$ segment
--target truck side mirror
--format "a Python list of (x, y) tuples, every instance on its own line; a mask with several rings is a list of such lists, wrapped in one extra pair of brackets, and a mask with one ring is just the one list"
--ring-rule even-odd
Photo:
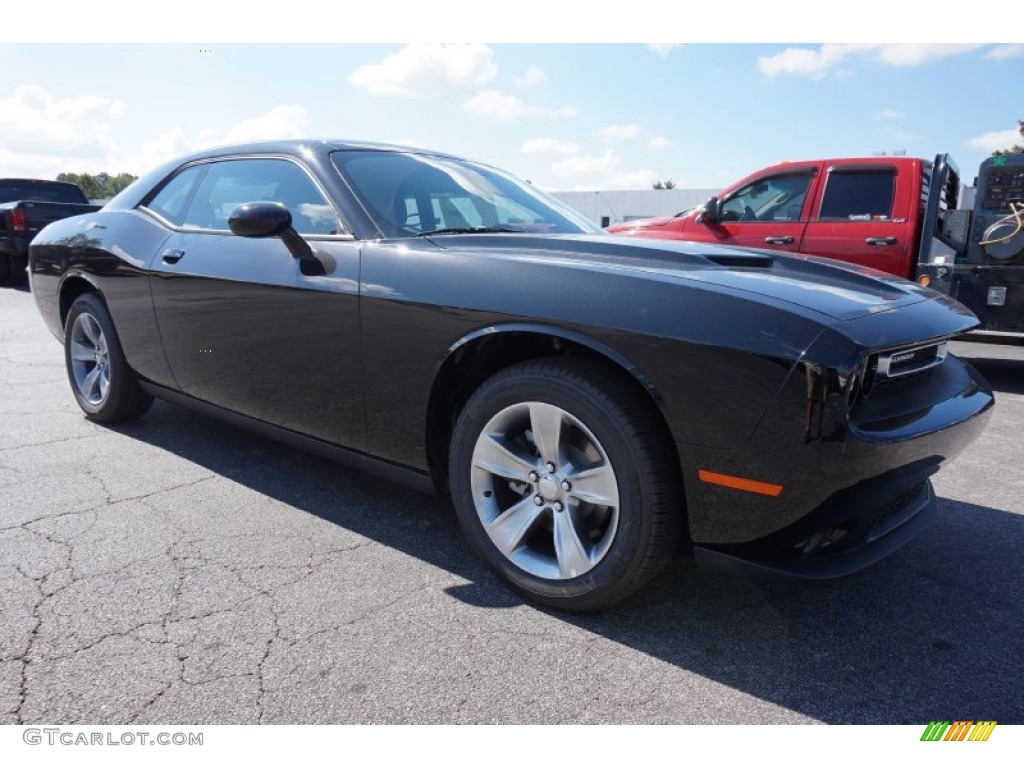
[(720, 222), (720, 205), (717, 196), (711, 196), (700, 209), (699, 218), (699, 223), (714, 224)]

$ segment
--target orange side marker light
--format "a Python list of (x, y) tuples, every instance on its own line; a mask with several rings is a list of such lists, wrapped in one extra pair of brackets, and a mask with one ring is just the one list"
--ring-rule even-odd
[(730, 475), (712, 472), (701, 468), (698, 472), (699, 479), (704, 482), (758, 494), (776, 497), (782, 493), (783, 486), (781, 485), (757, 481)]

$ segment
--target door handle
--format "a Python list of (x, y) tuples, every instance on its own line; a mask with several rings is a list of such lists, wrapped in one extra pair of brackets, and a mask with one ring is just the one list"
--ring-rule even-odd
[(865, 243), (872, 246), (880, 246), (897, 245), (897, 237), (886, 236), (888, 237), (870, 237), (866, 238)]
[(765, 244), (784, 245), (792, 244), (794, 241), (794, 237), (790, 236), (767, 236), (764, 240)]
[(184, 250), (176, 249), (169, 249), (162, 254), (162, 259), (163, 263), (171, 265), (176, 264), (185, 254)]

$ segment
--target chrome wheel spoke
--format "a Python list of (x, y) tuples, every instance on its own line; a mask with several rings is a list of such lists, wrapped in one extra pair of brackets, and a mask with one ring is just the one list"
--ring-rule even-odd
[(593, 565), (574, 523), (572, 515), (567, 512), (554, 515), (554, 544), (559, 571), (559, 575), (564, 579), (574, 578), (590, 570)]
[(560, 465), (561, 449), (562, 424), (564, 412), (558, 407), (542, 403), (531, 403), (529, 407), (530, 421), (530, 427), (534, 442), (543, 461), (550, 462)]
[(87, 314), (80, 315), (81, 329), (90, 342), (91, 341), (96, 348), (100, 349), (105, 346), (102, 342), (102, 332), (94, 318)]
[(91, 401), (95, 401), (101, 397), (102, 393), (99, 386), (99, 382), (101, 374), (101, 370), (99, 366), (95, 366), (85, 377), (81, 385), (82, 394)]
[(91, 348), (75, 340), (71, 340), (71, 357), (73, 361), (95, 362), (96, 352), (95, 348)]
[(571, 485), (570, 495), (581, 501), (587, 502), (591, 504), (614, 507), (618, 507), (618, 488), (614, 473), (610, 465), (603, 464), (573, 474), (569, 474), (567, 478)]
[(506, 555), (510, 555), (519, 547), (541, 515), (543, 508), (535, 505), (533, 499), (528, 496), (511, 507), (485, 526), (487, 532), (494, 544)]
[(535, 463), (516, 454), (502, 443), (498, 435), (486, 434), (481, 436), (474, 450), (473, 459), (474, 466), (499, 476), (520, 481), (527, 481), (530, 472), (536, 468)]

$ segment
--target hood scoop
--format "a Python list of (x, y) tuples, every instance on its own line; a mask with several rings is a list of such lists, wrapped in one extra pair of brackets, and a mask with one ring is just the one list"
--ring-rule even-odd
[(748, 268), (769, 269), (774, 265), (774, 260), (771, 256), (754, 255), (725, 254), (721, 255), (706, 255), (705, 258), (709, 261), (723, 267), (738, 268)]

